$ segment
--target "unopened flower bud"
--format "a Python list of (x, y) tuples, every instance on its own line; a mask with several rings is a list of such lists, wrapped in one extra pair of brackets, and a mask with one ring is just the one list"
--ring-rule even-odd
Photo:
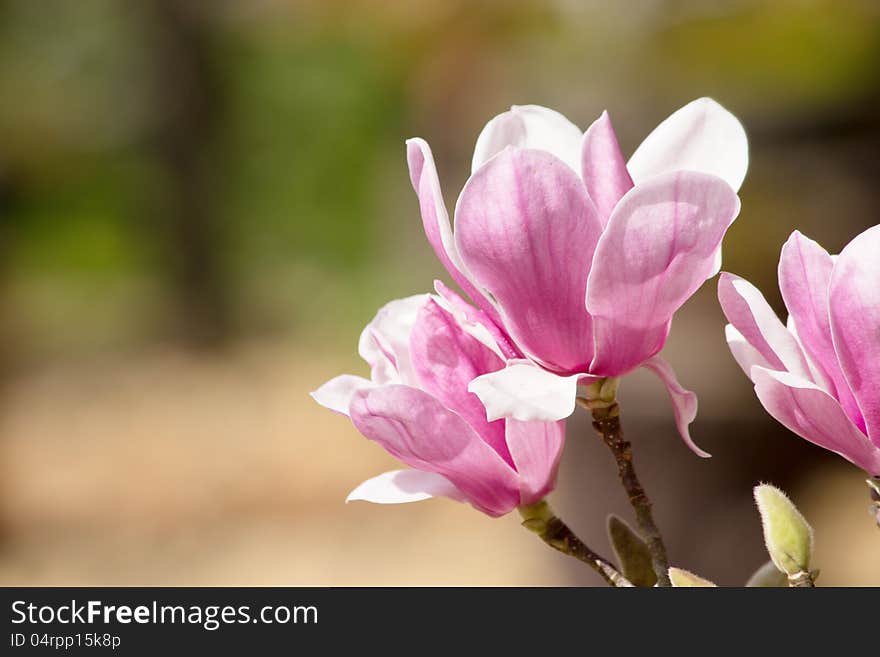
[(761, 516), (766, 547), (776, 568), (787, 574), (789, 578), (809, 573), (811, 556), (813, 547), (813, 530), (798, 510), (782, 491), (770, 485), (763, 484), (754, 488), (754, 496)]

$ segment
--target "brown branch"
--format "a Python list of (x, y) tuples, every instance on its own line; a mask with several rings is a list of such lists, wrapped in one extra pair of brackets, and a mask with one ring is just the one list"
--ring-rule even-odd
[(562, 553), (573, 557), (585, 563), (595, 570), (609, 585), (616, 587), (629, 587), (633, 586), (614, 566), (611, 562), (599, 555), (581, 541), (563, 521), (556, 516), (545, 500), (534, 504), (518, 508), (523, 518), (523, 526), (539, 536), (548, 546)]
[(594, 427), (613, 454), (617, 465), (619, 477), (628, 497), (629, 502), (635, 513), (638, 527), (649, 549), (659, 586), (664, 587), (671, 586), (668, 574), (669, 564), (665, 546), (659, 530), (653, 518), (651, 502), (639, 480), (634, 467), (631, 444), (624, 439), (619, 416), (619, 407), (613, 396), (616, 391), (612, 386), (610, 399), (590, 399), (578, 398), (578, 403), (592, 412)]

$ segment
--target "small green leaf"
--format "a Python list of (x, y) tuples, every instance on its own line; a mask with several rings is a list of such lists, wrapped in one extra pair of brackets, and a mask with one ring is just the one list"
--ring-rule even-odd
[(788, 575), (793, 576), (809, 570), (813, 546), (813, 534), (812, 529), (794, 505), (781, 490), (766, 484), (755, 487), (754, 495), (762, 520), (765, 542), (769, 555), (777, 568)]
[(771, 559), (756, 570), (746, 583), (746, 587), (788, 587), (788, 582), (787, 575), (779, 570), (775, 565)]
[(611, 513), (607, 520), (607, 528), (610, 541), (623, 575), (634, 585), (640, 587), (653, 587), (657, 582), (657, 578), (653, 568), (651, 555), (647, 545), (629, 526), (626, 522)]
[(679, 568), (671, 567), (668, 572), (672, 585), (677, 588), (686, 587), (717, 587), (715, 584), (688, 571)]
[(535, 533), (541, 534), (546, 528), (546, 523), (544, 520), (536, 518), (530, 518), (522, 521), (521, 525), (525, 528)]

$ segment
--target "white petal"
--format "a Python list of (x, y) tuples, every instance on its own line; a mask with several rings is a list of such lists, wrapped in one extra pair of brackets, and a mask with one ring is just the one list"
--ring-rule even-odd
[(583, 132), (559, 112), (537, 105), (514, 106), (508, 111), (498, 115), (488, 122), (478, 137), (472, 163), (472, 172), (476, 171), (487, 161), (509, 146), (519, 148), (528, 148), (548, 151), (567, 163), (576, 173), (581, 174), (580, 151)]
[(439, 474), (412, 469), (407, 469), (386, 472), (363, 482), (348, 495), (346, 502), (359, 500), (382, 504), (394, 504), (420, 501), (434, 497), (448, 497), (460, 501), (464, 499), (460, 491), (446, 478)]
[(745, 338), (732, 324), (725, 325), (725, 336), (732, 355), (737, 363), (747, 376), (751, 375), (752, 366), (757, 365), (770, 369), (771, 367), (767, 361)]
[(627, 166), (633, 181), (637, 184), (649, 177), (665, 172), (679, 170), (691, 170), (713, 174), (722, 178), (736, 191), (740, 188), (748, 169), (748, 143), (744, 128), (737, 118), (715, 101), (708, 98), (701, 98), (686, 105), (672, 114), (655, 128), (636, 150), (630, 159)]
[(333, 411), (348, 416), (350, 403), (355, 393), (360, 390), (375, 387), (371, 381), (359, 376), (345, 374), (338, 376), (328, 381), (310, 394), (317, 403)]
[(570, 416), (575, 411), (578, 379), (582, 375), (560, 376), (547, 371), (528, 361), (517, 360), (508, 362), (507, 368), (475, 378), (468, 386), (468, 390), (478, 396), (486, 408), (488, 421), (493, 421), (502, 417), (523, 421), (556, 421)]
[(654, 373), (665, 385), (672, 404), (677, 428), (686, 445), (699, 456), (706, 458), (712, 456), (700, 448), (695, 444), (689, 433), (689, 425), (696, 418), (698, 403), (696, 394), (683, 388), (678, 381), (675, 372), (669, 363), (658, 354), (645, 362), (643, 366)]
[(373, 319), (362, 331), (358, 345), (359, 355), (372, 367), (372, 379), (376, 384), (391, 383), (414, 384), (415, 378), (410, 360), (409, 347), (409, 336), (419, 311), (429, 298), (426, 293), (391, 301), (381, 308)]

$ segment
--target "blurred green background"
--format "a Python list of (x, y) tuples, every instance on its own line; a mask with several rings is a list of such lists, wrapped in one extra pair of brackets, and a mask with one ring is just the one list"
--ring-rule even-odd
[[(423, 135), (433, 146), (449, 206), (466, 180), (472, 146), (484, 122), (512, 104), (539, 103), (560, 110), (583, 128), (608, 108), (627, 153), (666, 115), (697, 96), (713, 96), (743, 120), (751, 140), (751, 168), (742, 191), (743, 212), (726, 239), (724, 268), (753, 280), (782, 311), (774, 275), (780, 246), (796, 227), (834, 251), (880, 218), (880, 4), (869, 0), (689, 1), (366, 1), (0, 0), (0, 584), (517, 584), (598, 583), (592, 574), (533, 543), (512, 518), (494, 521), (446, 501), (388, 508), (341, 504), (351, 487), (393, 463), (340, 418), (317, 408), (305, 394), (340, 371), (365, 372), (355, 354), (356, 336), (378, 306), (391, 298), (427, 291), (442, 272), (423, 236), (405, 165), (403, 139)], [(823, 584), (880, 583), (879, 537), (866, 512), (867, 497), (857, 470), (791, 436), (766, 417), (726, 349), (712, 281), (679, 314), (666, 354), (702, 401), (695, 436), (716, 458), (700, 462), (678, 443), (662, 389), (638, 374), (624, 385), (624, 414), (676, 563), (724, 584), (740, 583), (763, 559), (749, 488), (760, 479), (786, 486), (817, 528)], [(610, 464), (582, 419), (573, 421), (556, 503), (585, 537), (606, 553), (602, 528), (607, 510), (627, 513)]]

